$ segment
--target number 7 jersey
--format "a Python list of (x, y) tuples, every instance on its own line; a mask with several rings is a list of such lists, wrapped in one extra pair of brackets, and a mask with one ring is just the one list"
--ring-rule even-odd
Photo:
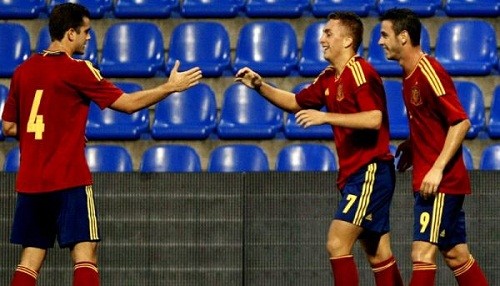
[(41, 193), (61, 190), (72, 187), (90, 185), (92, 180), (85, 156), (85, 130), (90, 101), (94, 101), (101, 108), (109, 107), (123, 92), (101, 76), (98, 70), (93, 67), (89, 61), (76, 60), (61, 52), (46, 52), (39, 54), (35, 54), (17, 68), (12, 77), (9, 93), (2, 116), (2, 120), (16, 123), (21, 157), (16, 186), (17, 192), (28, 193)]

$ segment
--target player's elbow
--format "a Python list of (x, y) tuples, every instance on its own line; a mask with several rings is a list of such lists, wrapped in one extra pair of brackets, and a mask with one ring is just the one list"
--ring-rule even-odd
[(373, 110), (368, 113), (368, 117), (366, 120), (368, 130), (369, 129), (378, 130), (380, 129), (382, 125), (383, 117), (382, 112), (379, 110)]
[(2, 131), (4, 135), (9, 136), (16, 136), (17, 134), (17, 125), (16, 123), (4, 121), (2, 124)]

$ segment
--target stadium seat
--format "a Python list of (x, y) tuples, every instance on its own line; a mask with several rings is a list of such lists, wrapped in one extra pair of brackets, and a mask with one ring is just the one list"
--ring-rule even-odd
[(2, 55), (0, 58), (0, 77), (11, 77), (14, 71), (17, 67), (20, 64), (30, 56), (31, 50), (30, 37), (27, 30), (23, 25), (16, 23), (0, 23), (0, 54)]
[(133, 168), (132, 159), (130, 154), (126, 148), (119, 145), (103, 145), (99, 144), (97, 145), (88, 145), (85, 150), (85, 153), (89, 167), (91, 172), (132, 172)]
[[(95, 34), (94, 30), (90, 29), (90, 39), (87, 43), (85, 47), (85, 51), (83, 55), (72, 54), (75, 59), (82, 59), (89, 60), (96, 67), (98, 63), (98, 57), (97, 38)], [(47, 49), (51, 43), (50, 35), (49, 31), (48, 26), (44, 26), (40, 31), (38, 36), (36, 45), (35, 52), (41, 52), (45, 49)]]
[(48, 9), (50, 14), (54, 7), (59, 4), (71, 2), (72, 3), (76, 3), (80, 4), (84, 6), (89, 10), (91, 18), (96, 19), (103, 18), (106, 14), (106, 13), (111, 11), (113, 4), (113, 0), (48, 0)]
[(245, 144), (232, 144), (230, 145), (222, 145), (217, 147), (210, 152), (207, 170), (209, 172), (250, 172), (269, 171), (269, 164), (267, 155), (262, 148), (257, 145)]
[(186, 70), (197, 66), (201, 68), (204, 77), (221, 77), (226, 70), (231, 75), (231, 51), (229, 35), (225, 27), (218, 22), (209, 22), (198, 21), (194, 22), (184, 22), (176, 26), (171, 34), (169, 48), (169, 56), (166, 63), (167, 74), (171, 72), (176, 60), (180, 60), (182, 70)]
[[(1, 84), (0, 85), (0, 114), (3, 114), (3, 111), (6, 100), (8, 96), (9, 90), (7, 87)], [(2, 128), (0, 128), (0, 140), (4, 140), (5, 138), (4, 134), (3, 133)], [(0, 116), (0, 127), (2, 124), (2, 120)]]
[(179, 145), (175, 144), (173, 145), (157, 145), (150, 147), (143, 153), (139, 169), (142, 172), (201, 172), (201, 163), (199, 155), (194, 148), (188, 145)]
[[(114, 110), (110, 108), (106, 108), (102, 111), (95, 102), (91, 102), (89, 112), (86, 128), (86, 137), (90, 140), (137, 140), (149, 132), (149, 111), (147, 107), (134, 113), (130, 114)], [(126, 93), (130, 93), (142, 90), (142, 86), (136, 83), (130, 82), (116, 82), (115, 84)]]
[(389, 80), (387, 79), (383, 81), (386, 94), (387, 102), (387, 107), (389, 119), (390, 138), (395, 140), (398, 139), (405, 139), (409, 137), (409, 127), (406, 108), (404, 104), (404, 101), (402, 93), (402, 83), (397, 80)]
[(6, 172), (18, 172), (20, 164), (20, 151), (18, 146), (16, 146), (8, 151), (6, 154), (4, 162), (3, 169)]
[(377, 4), (377, 8), (380, 15), (385, 14), (389, 9), (394, 8), (406, 8), (410, 9), (414, 12), (420, 17), (431, 17), (435, 15), (437, 9), (441, 7), (441, 0), (421, 0), (417, 1), (401, 0), (379, 0)]
[(444, 10), (447, 16), (452, 17), (498, 17), (500, 14), (500, 2), (497, 0), (446, 0), (444, 3)]
[(500, 170), (500, 144), (491, 144), (484, 148), (481, 154), (480, 162), (479, 167), (480, 170)]
[(467, 170), (473, 170), (474, 168), (474, 162), (471, 151), (467, 146), (463, 145), (462, 146), (462, 153), (465, 166)]
[(178, 6), (178, 0), (117, 0), (113, 7), (113, 13), (116, 18), (166, 18), (170, 17), (172, 10)]
[(242, 10), (245, 4), (245, 0), (183, 0), (180, 5), (180, 13), (182, 17), (187, 18), (232, 18), (237, 16)]
[(34, 19), (39, 17), (41, 12), (46, 12), (46, 4), (45, 0), (0, 0), (0, 19)]
[(333, 171), (337, 170), (335, 155), (330, 148), (325, 145), (317, 143), (303, 143), (299, 144), (294, 144), (283, 147), (278, 153), (276, 160), (276, 171)]
[[(333, 131), (331, 125), (326, 124), (305, 128), (297, 124), (295, 116), (293, 113), (287, 113), (284, 125), (284, 134), (286, 138), (291, 140), (298, 139), (305, 139), (303, 140), (312, 139), (316, 140), (318, 139), (331, 140), (334, 138)], [(301, 90), (306, 87), (311, 83), (308, 82), (304, 82), (295, 86), (292, 91), (295, 95)], [(326, 111), (326, 107), (324, 107), (320, 110)]]
[(212, 89), (206, 83), (200, 83), (182, 92), (173, 93), (158, 103), (155, 108), (155, 113), (151, 131), (152, 138), (159, 140), (164, 139), (206, 139), (214, 132), (216, 124), (217, 114), (217, 108), (215, 95)]
[(263, 76), (270, 76), (281, 77), (290, 75), (297, 67), (298, 55), (298, 50), (296, 34), (294, 29), (290, 23), (283, 21), (253, 21), (245, 24), (240, 31), (235, 53), (235, 59), (233, 65), (234, 73), (245, 66), (249, 67)]
[[(381, 76), (402, 76), (402, 69), (398, 62), (393, 60), (388, 60), (382, 47), (378, 44), (381, 34), (380, 29), (380, 23), (377, 23), (372, 30), (369, 44), (368, 49), (368, 54), (367, 59), (375, 68)], [(421, 34), (421, 47), (424, 52), (429, 53), (431, 50), (429, 33), (426, 27), (422, 25)]]
[(112, 25), (107, 30), (103, 41), (102, 52), (102, 57), (99, 65), (101, 73), (106, 77), (153, 77), (159, 72), (165, 69), (164, 45), (162, 33), (154, 23), (146, 22), (120, 22)]
[(452, 76), (458, 76), (489, 75), (492, 71), (498, 62), (497, 51), (497, 42), (495, 29), (488, 21), (477, 20), (456, 20), (445, 22), (439, 27), (435, 47), (435, 57)]
[(485, 113), (485, 106), (482, 92), (478, 85), (471, 81), (467, 81), (455, 80), (455, 85), (459, 99), (463, 106), (463, 107), (467, 114), (471, 123), (471, 126), (467, 134), (466, 138), (471, 139), (475, 138), (481, 133), (479, 132), (485, 131), (486, 124)]
[(309, 5), (309, 0), (248, 0), (245, 5), (246, 15), (249, 17), (274, 18), (297, 18), (301, 16), (305, 10)]
[(227, 88), (224, 95), (219, 124), (217, 126), (217, 132), (220, 139), (273, 139), (283, 126), (283, 111), (266, 100), (256, 91), (247, 87), (240, 83), (235, 83)]
[(493, 92), (490, 108), (490, 116), (488, 121), (487, 130), (490, 138), (493, 139), (499, 139), (500, 137), (500, 85), (498, 85)]
[(370, 10), (375, 7), (375, 0), (312, 0), (311, 7), (312, 13), (315, 17), (322, 18), (326, 17), (329, 13), (337, 11), (350, 11), (355, 13), (361, 17), (365, 17), (369, 15)]

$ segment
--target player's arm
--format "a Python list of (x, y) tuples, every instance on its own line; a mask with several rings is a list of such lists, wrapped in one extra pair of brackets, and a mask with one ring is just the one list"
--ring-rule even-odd
[(345, 114), (339, 113), (324, 112), (316, 110), (300, 110), (296, 115), (297, 123), (306, 128), (310, 126), (325, 124), (355, 129), (373, 129), (378, 130), (382, 123), (382, 112), (379, 110), (364, 111), (356, 113)]
[(125, 93), (109, 106), (113, 109), (131, 114), (137, 111), (155, 104), (174, 92), (178, 92), (183, 91), (199, 83), (202, 77), (201, 70), (197, 67), (188, 70), (183, 72), (178, 72), (179, 61), (176, 62), (166, 83), (164, 83), (154, 88), (140, 91), (129, 94)]
[(9, 136), (13, 136), (11, 137), (17, 136), (17, 125), (15, 122), (11, 122), (3, 120), (2, 125), (2, 130), (4, 135)]

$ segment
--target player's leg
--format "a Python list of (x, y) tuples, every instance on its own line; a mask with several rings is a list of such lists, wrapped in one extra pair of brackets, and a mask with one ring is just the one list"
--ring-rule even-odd
[(366, 254), (369, 262), (374, 273), (376, 284), (382, 286), (402, 286), (403, 284), (402, 278), (396, 262), (396, 260), (392, 253), (389, 233), (384, 233), (386, 234), (368, 236), (361, 239), (361, 243)]
[(35, 286), (37, 280), (38, 274), (41, 268), (46, 256), (46, 249), (42, 249), (34, 247), (24, 247), (21, 254), (21, 258), (19, 263), (12, 277), (11, 286)]
[(97, 242), (82, 242), (77, 244), (71, 248), (71, 254), (74, 265), (74, 271), (73, 284), (74, 286), (85, 285), (93, 286), (95, 285), (99, 285), (100, 279), (98, 270), (97, 265), (97, 250), (98, 246)]
[(413, 269), (412, 274), (409, 286), (427, 286), (435, 284), (435, 279), (437, 267), (436, 264), (436, 255), (438, 250), (437, 246), (431, 243), (424, 241), (414, 241), (412, 244), (411, 259), (412, 257)]

